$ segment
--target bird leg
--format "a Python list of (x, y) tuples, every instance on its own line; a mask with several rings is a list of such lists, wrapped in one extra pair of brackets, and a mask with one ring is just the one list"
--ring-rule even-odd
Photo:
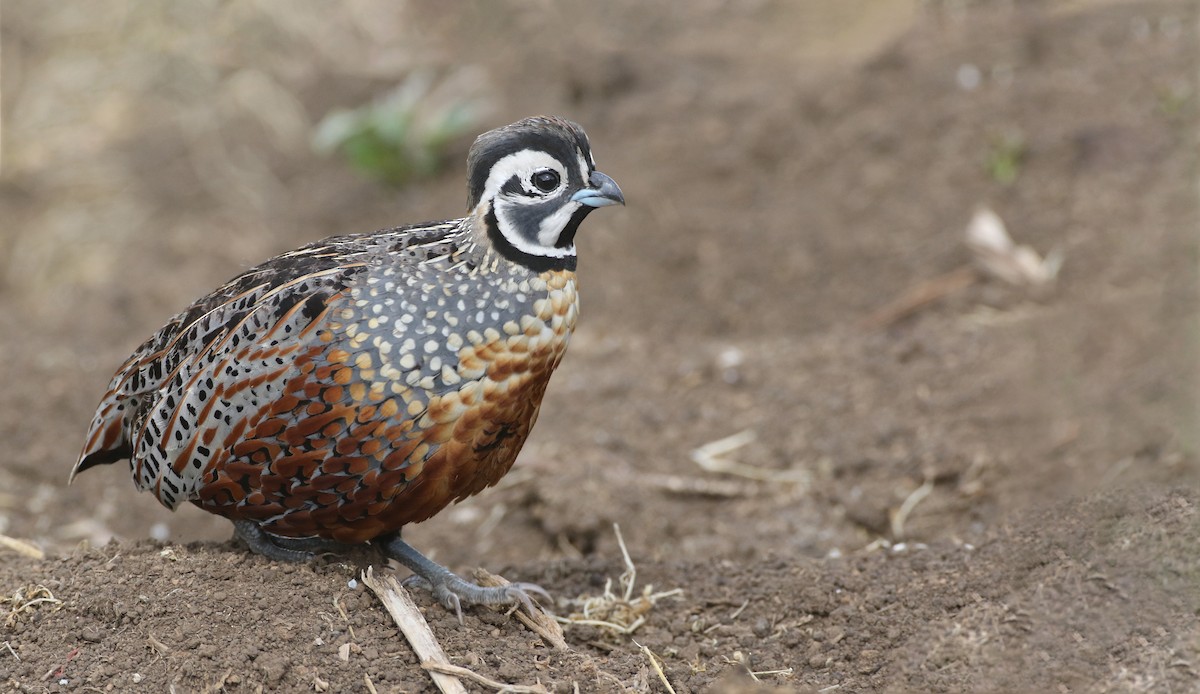
[(405, 581), (405, 585), (416, 585), (430, 591), (439, 602), (456, 613), (459, 623), (463, 622), (461, 604), (508, 605), (520, 604), (533, 614), (533, 603), (530, 597), (531, 593), (550, 599), (545, 590), (533, 583), (513, 583), (503, 586), (483, 587), (464, 579), (426, 557), (402, 539), (398, 533), (388, 539), (379, 540), (378, 543), (385, 555), (398, 561), (413, 572), (414, 576)]
[(264, 532), (268, 539), (276, 545), (286, 549), (319, 553), (334, 553), (343, 554), (366, 545), (345, 543), (326, 538), (316, 537), (293, 538), (280, 536)]
[(246, 542), (250, 549), (254, 552), (275, 560), (299, 562), (312, 559), (315, 553), (346, 553), (360, 546), (320, 537), (293, 538), (276, 535), (263, 530), (256, 522), (245, 520), (233, 521), (236, 536)]

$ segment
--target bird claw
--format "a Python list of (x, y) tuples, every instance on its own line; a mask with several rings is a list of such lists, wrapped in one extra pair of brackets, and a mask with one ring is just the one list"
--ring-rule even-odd
[(519, 591), (526, 594), (533, 593), (552, 602), (552, 599), (548, 592), (540, 586), (536, 584), (524, 582), (510, 583), (508, 588), (514, 588)]
[(427, 591), (432, 593), (435, 590), (429, 580), (417, 574), (413, 574), (401, 581), (401, 585), (407, 589), (411, 589), (415, 588), (421, 590)]
[(449, 589), (445, 584), (441, 584), (432, 591), (435, 598), (446, 608), (454, 612), (460, 626), (464, 624), (461, 602), (461, 597)]
[(537, 614), (530, 594), (551, 600), (549, 594), (539, 586), (531, 583), (511, 583), (499, 586), (484, 587), (464, 579), (424, 556), (397, 535), (383, 542), (383, 550), (386, 555), (400, 562), (413, 571), (413, 575), (403, 581), (404, 587), (417, 587), (431, 592), (436, 600), (448, 609), (454, 611), (461, 625), (463, 604), (504, 605), (522, 606), (531, 614)]
[(480, 604), (493, 606), (510, 605), (514, 608), (523, 607), (530, 614), (536, 614), (535, 603), (531, 595), (551, 600), (550, 595), (540, 586), (530, 583), (512, 583), (501, 586), (485, 587), (468, 581), (454, 574), (449, 575), (435, 584), (423, 576), (413, 574), (400, 582), (404, 587), (429, 591), (438, 602), (455, 613), (460, 624), (463, 624), (462, 605)]

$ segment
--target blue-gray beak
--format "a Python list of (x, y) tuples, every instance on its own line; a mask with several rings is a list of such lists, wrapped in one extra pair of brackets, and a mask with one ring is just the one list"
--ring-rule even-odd
[(576, 201), (588, 206), (595, 208), (616, 204), (625, 205), (624, 197), (617, 183), (610, 177), (598, 171), (593, 171), (589, 178), (589, 183), (592, 187), (581, 189), (572, 196), (571, 200)]

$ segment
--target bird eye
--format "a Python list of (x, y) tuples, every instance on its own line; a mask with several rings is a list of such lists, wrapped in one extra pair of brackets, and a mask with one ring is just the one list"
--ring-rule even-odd
[(557, 188), (560, 182), (560, 175), (555, 171), (548, 169), (544, 169), (534, 173), (531, 180), (534, 186), (540, 191), (547, 194)]

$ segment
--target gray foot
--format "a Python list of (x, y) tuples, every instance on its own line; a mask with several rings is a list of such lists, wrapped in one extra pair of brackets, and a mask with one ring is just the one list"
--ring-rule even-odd
[(350, 544), (320, 537), (290, 538), (276, 535), (262, 531), (268, 540), (278, 546), (286, 549), (318, 553), (346, 553), (364, 545)]
[(413, 577), (405, 581), (405, 585), (416, 585), (431, 592), (439, 602), (456, 613), (458, 620), (462, 624), (461, 604), (506, 605), (520, 604), (532, 613), (534, 609), (530, 594), (539, 595), (549, 599), (549, 595), (539, 585), (528, 583), (513, 583), (505, 586), (483, 587), (462, 578), (423, 555), (396, 534), (393, 538), (378, 542), (385, 555), (400, 562), (414, 573)]
[(276, 543), (275, 537), (267, 533), (256, 522), (244, 520), (234, 520), (233, 524), (235, 529), (235, 535), (246, 543), (253, 552), (278, 561), (304, 562), (314, 558), (312, 553), (301, 549), (284, 547)]
[(328, 552), (343, 553), (356, 546), (319, 537), (291, 538), (275, 535), (265, 531), (256, 522), (236, 519), (233, 523), (235, 530), (235, 535), (246, 543), (253, 552), (278, 561), (303, 562), (311, 560), (315, 553), (324, 553)]

